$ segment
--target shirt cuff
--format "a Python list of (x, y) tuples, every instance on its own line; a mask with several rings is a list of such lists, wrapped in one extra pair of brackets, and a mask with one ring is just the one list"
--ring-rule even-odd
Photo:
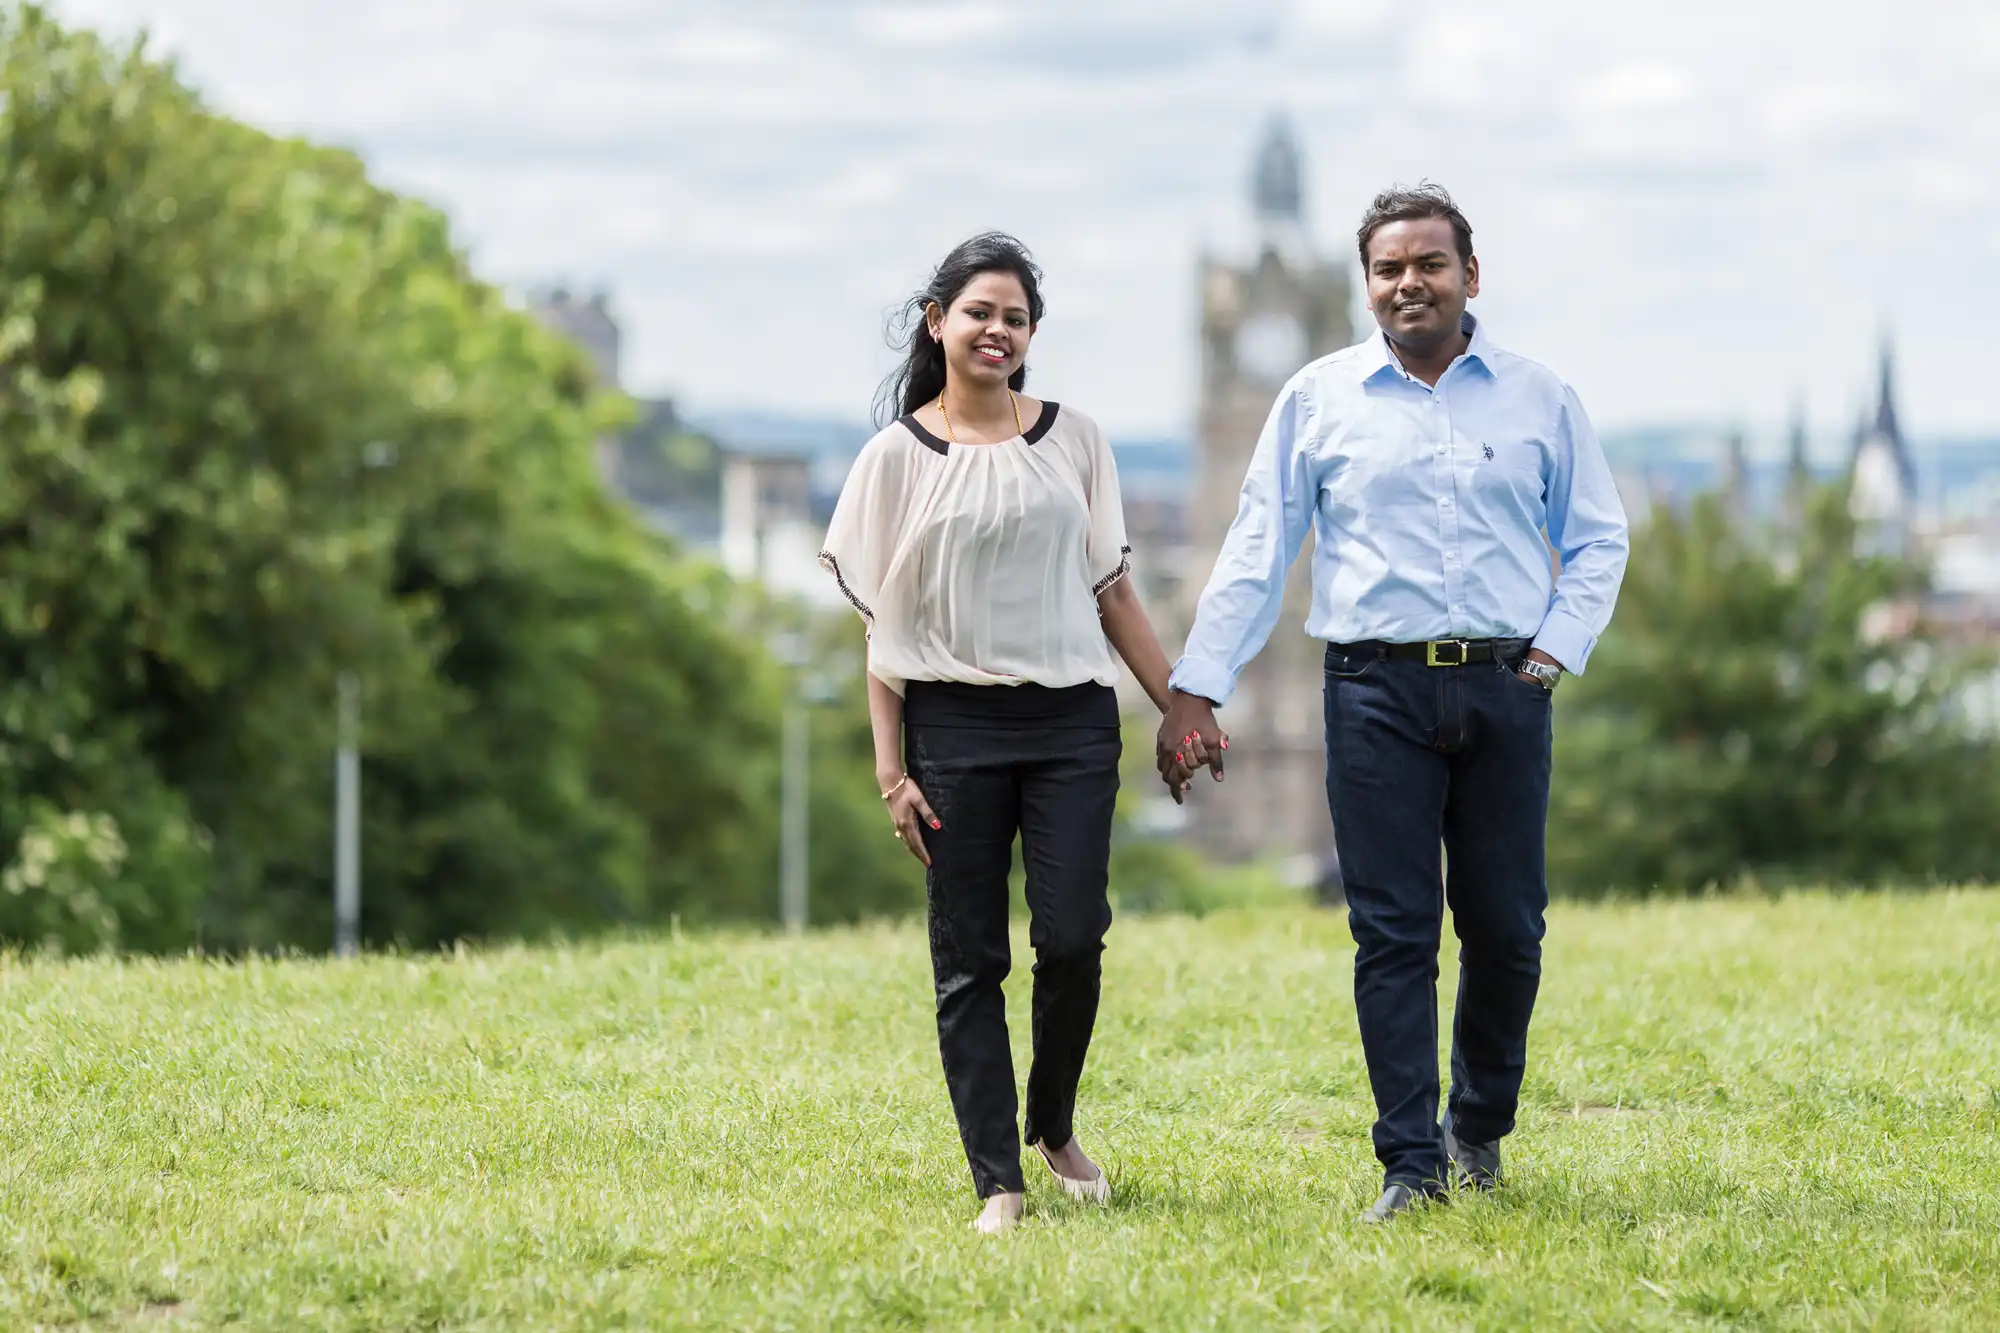
[(1582, 676), (1590, 655), (1597, 643), (1597, 637), (1584, 622), (1568, 612), (1560, 609), (1551, 609), (1531, 645), (1552, 657), (1570, 674)]
[(1225, 668), (1210, 662), (1184, 655), (1174, 667), (1169, 680), (1170, 688), (1208, 699), (1218, 706), (1225, 705), (1236, 685), (1234, 674)]

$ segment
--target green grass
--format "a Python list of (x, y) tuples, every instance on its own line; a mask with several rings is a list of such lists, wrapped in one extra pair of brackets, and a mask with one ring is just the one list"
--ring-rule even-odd
[[(1032, 1161), (1028, 1222), (1013, 1237), (983, 1240), (937, 1066), (922, 930), (887, 926), (804, 939), (720, 936), (353, 962), (0, 962), (0, 1325), (195, 1328), (961, 1328), (986, 1319), (1035, 1328), (2000, 1328), (2000, 894), (1941, 893), (1562, 908), (1555, 911), (1520, 1132), (1508, 1142), (1511, 1187), (1370, 1231), (1351, 1222), (1378, 1184), (1367, 1136), (1372, 1115), (1349, 1002), (1351, 948), (1341, 916), (1287, 908), (1119, 922), (1079, 1128), (1115, 1177), (1117, 1201), (1105, 1212), (1067, 1205)], [(1025, 1040), (1026, 946), (1017, 940), (1016, 1031)]]

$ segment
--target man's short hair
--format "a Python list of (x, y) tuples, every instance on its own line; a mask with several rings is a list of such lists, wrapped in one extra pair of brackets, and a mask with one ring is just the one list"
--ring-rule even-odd
[(1462, 263), (1473, 257), (1472, 228), (1443, 186), (1424, 180), (1413, 187), (1393, 186), (1375, 196), (1363, 218), (1357, 234), (1360, 257), (1365, 273), (1369, 260), (1368, 249), (1374, 233), (1390, 223), (1442, 217), (1451, 224), (1456, 238), (1456, 247)]

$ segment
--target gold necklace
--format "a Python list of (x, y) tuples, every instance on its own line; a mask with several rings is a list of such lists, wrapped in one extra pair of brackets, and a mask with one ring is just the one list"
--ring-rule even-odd
[[(944, 423), (947, 441), (953, 444), (957, 443), (945, 404), (942, 390), (936, 404)], [(1017, 430), (1017, 436), (1025, 436), (1017, 398), (1010, 388), (1009, 395)]]

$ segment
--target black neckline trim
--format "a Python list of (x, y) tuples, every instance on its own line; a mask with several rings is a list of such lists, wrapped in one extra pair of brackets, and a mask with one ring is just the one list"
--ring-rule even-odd
[[(1025, 444), (1034, 445), (1046, 436), (1055, 423), (1060, 406), (1057, 402), (1044, 399), (1041, 414), (1020, 438)], [(913, 413), (899, 418), (899, 424), (903, 425), (925, 446), (942, 455), (948, 453), (951, 444), (929, 431)]]

